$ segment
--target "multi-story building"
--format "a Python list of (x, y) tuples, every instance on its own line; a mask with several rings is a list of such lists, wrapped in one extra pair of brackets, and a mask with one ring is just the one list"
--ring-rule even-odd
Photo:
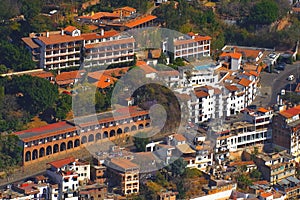
[(105, 160), (105, 165), (107, 166), (108, 178), (109, 183), (110, 187), (116, 187), (118, 192), (119, 192), (123, 195), (128, 195), (136, 193), (139, 193), (139, 166), (136, 164), (127, 159), (121, 158), (111, 158), (113, 159), (109, 159)]
[(240, 122), (236, 122), (230, 125), (226, 126), (224, 125), (225, 130), (215, 132), (216, 141), (215, 152), (215, 158), (220, 161), (224, 160), (224, 159), (230, 155), (230, 153), (244, 148), (248, 146), (252, 146), (260, 144), (270, 144), (272, 137), (272, 130), (270, 126), (272, 117), (273, 116), (273, 112), (264, 108), (259, 108), (256, 112), (249, 110), (245, 110), (244, 117), (244, 121)]
[(222, 93), (220, 89), (215, 87), (209, 86), (204, 86), (200, 87), (194, 88), (194, 92), (192, 94), (191, 101), (189, 102), (189, 106), (191, 122), (196, 123), (200, 122), (200, 123), (208, 120), (214, 118), (221, 118), (223, 115), (222, 97)]
[[(134, 132), (145, 128), (150, 127), (150, 119), (149, 112), (134, 106), (126, 108), (127, 109), (122, 108), (109, 112), (101, 113), (97, 115), (97, 119), (93, 117), (89, 116), (80, 117), (75, 120), (63, 121), (37, 128), (30, 129), (14, 133), (16, 135), (20, 138), (20, 144), (23, 149), (23, 163), (24, 165), (46, 159), (61, 154), (61, 152), (77, 150), (87, 145), (100, 141), (111, 140)], [(127, 115), (129, 111), (130, 115)]]
[(276, 153), (260, 153), (255, 155), (250, 151), (246, 149), (243, 154), (244, 159), (249, 160), (253, 160), (262, 174), (263, 178), (268, 181), (272, 184), (275, 184), (279, 182), (279, 181), (289, 177), (294, 177), (296, 172), (296, 163), (293, 158), (293, 157), (288, 154), (284, 151)]
[(79, 195), (79, 200), (92, 200), (90, 199), (97, 200), (102, 200), (107, 199), (107, 186), (103, 184), (95, 184), (91, 185), (87, 185), (80, 188)]
[(300, 123), (299, 119), (300, 113), (300, 105), (299, 105), (292, 108), (282, 111), (275, 115), (274, 116), (272, 127), (273, 130), (272, 135), (272, 139), (274, 148), (277, 148), (287, 150), (288, 153), (296, 157), (296, 160), (299, 160), (300, 150), (300, 134), (299, 136)]
[(39, 60), (39, 68), (52, 69), (57, 69), (73, 67), (101, 65), (105, 64), (109, 65), (110, 64), (131, 61), (133, 60), (134, 46), (134, 39), (129, 37), (118, 35), (118, 32), (113, 30), (107, 31), (101, 30), (100, 33), (84, 33), (82, 34), (80, 30), (73, 26), (69, 26), (60, 32), (49, 32), (31, 35), (23, 40), (28, 48), (30, 48), (34, 55), (39, 54), (34, 58)]
[(174, 39), (173, 43), (174, 49), (171, 50), (174, 54), (174, 59), (178, 58), (182, 58), (187, 60), (198, 59), (205, 57), (209, 57), (210, 55), (210, 49), (211, 37), (209, 36), (203, 36), (190, 32), (192, 33), (186, 34), (188, 35), (181, 36), (175, 39)]
[(67, 158), (55, 161), (49, 163), (50, 167), (51, 168), (47, 169), (47, 174), (54, 183), (58, 184), (59, 188), (59, 193), (58, 198), (59, 200), (64, 199), (78, 199), (78, 192), (77, 190), (79, 186), (78, 175), (78, 174), (75, 170), (75, 158), (70, 157), (72, 158)]
[(280, 191), (284, 192), (286, 195), (286, 199), (300, 199), (300, 180), (296, 178), (291, 176), (292, 177), (288, 177), (284, 179), (283, 179), (276, 184), (276, 188)]
[(130, 62), (134, 60), (135, 39), (131, 36), (121, 35), (117, 35), (112, 37), (111, 37), (97, 43), (88, 43), (84, 46), (84, 50), (85, 54), (83, 66), (86, 67), (94, 67), (113, 64), (124, 62)]

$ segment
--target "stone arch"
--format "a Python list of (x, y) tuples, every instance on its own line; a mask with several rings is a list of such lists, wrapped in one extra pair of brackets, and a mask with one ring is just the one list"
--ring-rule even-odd
[(52, 147), (51, 146), (47, 146), (46, 151), (46, 155), (48, 155), (52, 154)]
[(118, 128), (117, 130), (117, 134), (122, 134), (122, 132), (123, 132), (121, 128)]
[(110, 137), (114, 137), (116, 132), (113, 128), (110, 132)]
[(39, 157), (44, 157), (45, 155), (45, 148), (43, 146), (41, 149), (40, 147), (39, 153)]
[(103, 134), (103, 138), (108, 138), (108, 131), (105, 131)]
[(147, 122), (145, 125), (146, 128), (150, 127), (150, 123)]
[(63, 141), (60, 145), (60, 151), (65, 151), (66, 149), (66, 143), (64, 142)]
[(57, 144), (56, 143), (53, 147), (53, 154), (57, 153), (58, 151), (59, 153), (59, 145)]
[(130, 189), (126, 191), (127, 194), (131, 194), (132, 192)]
[(80, 146), (80, 140), (78, 139), (77, 138), (74, 142), (74, 147), (76, 147)]
[(92, 134), (91, 133), (88, 137), (88, 142), (93, 142), (94, 140), (94, 135)]
[(32, 160), (34, 160), (38, 158), (38, 150), (36, 149), (35, 148), (32, 152)]
[(143, 124), (139, 124), (138, 127), (139, 131), (141, 129), (144, 129), (144, 125)]
[(83, 144), (87, 143), (87, 137), (85, 136), (84, 135), (81, 139), (81, 143)]
[(29, 151), (28, 150), (25, 154), (25, 162), (28, 161), (32, 160), (31, 159), (31, 152)]
[(129, 127), (125, 127), (124, 129), (124, 133), (126, 133), (130, 131)]
[(97, 133), (95, 137), (95, 139), (96, 141), (101, 140), (101, 134), (99, 133)]
[(69, 149), (73, 148), (73, 141), (68, 141), (67, 145), (67, 149)]
[(134, 124), (131, 128), (131, 131), (133, 131), (137, 130), (137, 128)]

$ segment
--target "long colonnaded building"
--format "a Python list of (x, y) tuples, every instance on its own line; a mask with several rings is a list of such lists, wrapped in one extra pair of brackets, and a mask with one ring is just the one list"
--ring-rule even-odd
[(97, 120), (95, 115), (76, 118), (76, 120), (63, 121), (37, 128), (30, 129), (14, 133), (16, 135), (20, 138), (20, 142), (23, 149), (23, 164), (25, 165), (36, 162), (58, 155), (62, 152), (76, 150), (91, 144), (101, 141), (113, 140), (119, 137), (125, 136), (138, 130), (150, 127), (150, 116), (148, 111), (135, 106), (132, 106), (108, 112), (97, 114)]

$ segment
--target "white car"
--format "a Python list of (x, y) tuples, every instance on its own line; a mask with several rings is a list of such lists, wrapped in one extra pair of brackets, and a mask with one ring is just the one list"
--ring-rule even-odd
[(295, 76), (294, 78), (294, 75), (289, 75), (288, 80), (290, 81), (294, 80)]

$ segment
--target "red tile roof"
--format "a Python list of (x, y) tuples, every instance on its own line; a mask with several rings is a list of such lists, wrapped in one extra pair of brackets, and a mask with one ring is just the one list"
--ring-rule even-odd
[(29, 37), (26, 37), (22, 38), (22, 41), (28, 46), (32, 49), (38, 48), (41, 47), (32, 40), (34, 39)]
[(40, 77), (41, 78), (50, 78), (55, 76), (50, 72), (43, 71), (41, 72), (36, 72), (29, 74), (32, 76)]
[(97, 82), (93, 83), (93, 85), (94, 85), (98, 88), (99, 88), (103, 89), (108, 87), (114, 84), (118, 79), (111, 76), (108, 76), (104, 74), (102, 74), (99, 78)]
[(19, 136), (20, 139), (24, 142), (32, 141), (34, 139), (38, 139), (45, 138), (45, 135), (49, 136), (53, 136), (62, 133), (69, 132), (77, 130), (76, 126), (74, 126), (70, 124), (65, 121), (61, 121), (63, 122), (59, 122), (52, 124), (48, 124), (48, 125), (36, 128), (29, 129), (17, 132), (14, 133), (14, 134)]
[(75, 158), (73, 157), (70, 157), (66, 158), (58, 160), (48, 163), (50, 165), (56, 168), (60, 168), (64, 167), (64, 166), (69, 164), (73, 162), (75, 162)]
[(158, 75), (161, 76), (168, 76), (166, 77), (171, 76), (179, 76), (179, 72), (176, 70), (171, 70), (167, 71), (157, 71)]
[(175, 40), (174, 43), (175, 46), (179, 45), (192, 43), (200, 41), (210, 40), (213, 39), (209, 36), (203, 36), (197, 35), (193, 38), (195, 39), (189, 39), (179, 40)]
[(121, 168), (122, 169), (127, 170), (125, 169), (138, 168), (138, 165), (134, 163), (129, 160), (125, 159), (111, 159), (111, 163)]
[(251, 83), (252, 81), (249, 80), (245, 78), (243, 78), (237, 83), (243, 86), (248, 87)]
[(201, 98), (209, 96), (209, 94), (208, 93), (201, 90), (199, 91), (195, 91), (195, 95), (199, 98)]
[(233, 85), (225, 85), (225, 88), (229, 90), (230, 91), (238, 91), (239, 90), (237, 86)]
[(70, 32), (70, 33), (76, 30), (77, 28), (74, 26), (68, 26), (63, 30), (69, 32)]
[(118, 34), (118, 31), (114, 30), (110, 30), (108, 31), (104, 31), (104, 35), (98, 34), (100, 33), (90, 33), (82, 34), (81, 37), (85, 40), (91, 40), (96, 39), (107, 38), (112, 37)]
[(125, 26), (129, 28), (133, 28), (137, 26), (153, 20), (157, 18), (156, 16), (152, 15), (146, 15), (144, 16), (143, 16), (139, 18), (134, 19), (124, 24)]
[(96, 12), (98, 13), (94, 13), (93, 15), (88, 15), (80, 16), (79, 19), (83, 19), (98, 20), (102, 18), (119, 18), (119, 14), (115, 13), (105, 12)]
[(236, 52), (243, 53), (245, 54), (246, 58), (249, 57), (257, 58), (259, 54), (260, 51), (261, 53), (261, 50), (248, 49), (244, 48), (239, 48), (235, 47)]
[(224, 52), (219, 56), (222, 57), (230, 57), (235, 59), (239, 59), (243, 56), (241, 55), (243, 54), (235, 52), (231, 52), (227, 53), (228, 52)]
[(158, 71), (152, 67), (148, 65), (147, 64), (146, 62), (142, 61), (137, 61), (136, 63), (136, 67), (137, 66), (143, 70), (146, 74), (155, 73)]
[(260, 112), (265, 113), (270, 111), (265, 108), (261, 107), (260, 108), (259, 107), (257, 111)]
[(122, 10), (130, 12), (136, 12), (136, 9), (128, 6), (124, 6), (126, 7), (117, 8), (114, 10)]
[(233, 167), (231, 166), (241, 166), (250, 165), (254, 165), (255, 164), (254, 161), (236, 161), (235, 162), (231, 162), (230, 161), (229, 166)]
[(74, 81), (76, 79), (82, 78), (82, 75), (80, 74), (87, 72), (84, 70), (75, 70), (77, 71), (63, 72), (62, 73), (57, 75), (56, 78), (56, 82), (61, 81), (70, 81), (70, 80)]
[(286, 118), (290, 118), (296, 115), (299, 115), (300, 113), (300, 105), (299, 105), (297, 106), (296, 106), (287, 110), (280, 112), (281, 115)]
[(186, 141), (186, 139), (183, 135), (179, 134), (175, 134), (173, 135), (174, 139), (176, 139), (178, 141)]
[(271, 192), (264, 192), (259, 195), (264, 198), (265, 198), (269, 197), (273, 195)]

